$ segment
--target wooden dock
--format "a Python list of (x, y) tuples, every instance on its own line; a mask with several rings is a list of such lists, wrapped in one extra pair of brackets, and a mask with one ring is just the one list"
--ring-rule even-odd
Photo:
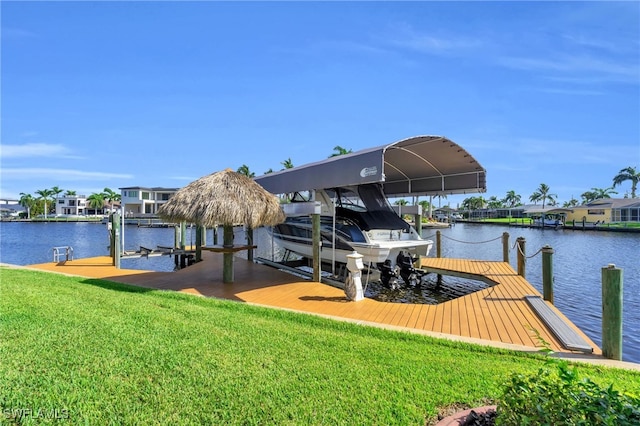
[[(176, 272), (157, 272), (116, 269), (111, 266), (111, 257), (101, 257), (29, 266), (38, 269), (108, 280), (158, 289), (179, 291), (192, 294), (233, 300), (315, 314), (358, 323), (427, 334), (439, 337), (522, 350), (535, 351), (540, 349), (540, 338), (544, 339), (555, 352), (575, 352), (566, 349), (525, 300), (526, 295), (540, 296), (539, 292), (507, 263), (456, 259), (422, 258), (422, 267), (430, 271), (470, 277), (494, 283), (491, 287), (436, 305), (391, 303), (367, 299), (357, 302), (347, 301), (343, 290), (325, 284), (307, 281), (286, 272), (239, 258), (235, 260), (235, 283), (225, 285), (222, 280), (222, 255), (204, 251), (203, 261)], [(592, 348), (594, 355), (601, 355), (601, 351), (595, 343), (554, 307), (549, 305), (552, 310)]]

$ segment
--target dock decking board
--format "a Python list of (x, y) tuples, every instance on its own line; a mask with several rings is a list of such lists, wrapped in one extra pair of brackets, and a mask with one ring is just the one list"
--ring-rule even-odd
[[(480, 276), (483, 281), (494, 281), (495, 285), (438, 305), (406, 304), (382, 302), (370, 299), (354, 302), (347, 301), (343, 291), (329, 285), (307, 281), (277, 269), (235, 258), (235, 283), (222, 284), (222, 255), (204, 251), (203, 261), (176, 272), (158, 272), (115, 269), (109, 257), (74, 260), (57, 264), (49, 263), (30, 266), (33, 268), (109, 280), (165, 290), (173, 290), (210, 297), (221, 298), (299, 311), (430, 332), (492, 341), (529, 347), (533, 350), (539, 346), (538, 338), (531, 332), (533, 327), (554, 351), (568, 352), (526, 303), (524, 295), (540, 295), (525, 279), (519, 276), (508, 263), (444, 258), (421, 258), (422, 267)], [(593, 347), (595, 354), (601, 354), (601, 350), (580, 330), (563, 315), (558, 314)]]

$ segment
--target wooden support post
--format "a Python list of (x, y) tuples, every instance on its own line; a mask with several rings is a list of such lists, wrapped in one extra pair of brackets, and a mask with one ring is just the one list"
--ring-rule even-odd
[(186, 222), (184, 221), (183, 220), (180, 224), (180, 247), (183, 251), (185, 249), (186, 243)]
[(524, 278), (526, 277), (525, 265), (526, 249), (525, 250), (526, 243), (524, 237), (519, 237), (516, 239), (517, 255), (517, 273)]
[(419, 236), (420, 235), (421, 237), (422, 233), (422, 216), (421, 214), (417, 214), (415, 215), (414, 216), (414, 220), (415, 226), (414, 226)]
[(196, 262), (200, 262), (202, 259), (202, 250), (201, 248), (203, 244), (202, 245), (203, 231), (203, 227), (199, 225), (196, 225), (196, 240), (195, 245), (196, 243), (195, 260)]
[(509, 263), (509, 234), (508, 232), (504, 232), (502, 237), (503, 249), (503, 262), (508, 263)]
[(554, 304), (553, 273), (553, 258), (554, 250), (550, 246), (546, 245), (542, 249), (542, 270), (543, 292), (543, 299), (550, 302), (552, 304)]
[[(178, 249), (180, 244), (179, 237), (179, 226), (176, 225), (174, 228), (174, 248)], [(178, 255), (174, 255), (174, 260), (175, 268), (178, 269), (179, 267), (179, 257)]]
[(113, 256), (113, 265), (116, 269), (120, 269), (121, 255), (120, 239), (121, 227), (120, 215), (116, 213), (112, 215), (113, 220), (112, 227), (112, 236)]
[[(233, 252), (223, 253), (223, 283), (231, 283), (234, 281), (233, 260)], [(225, 224), (223, 227), (223, 247), (229, 248), (234, 246), (234, 237), (233, 226)]]
[(623, 286), (623, 274), (621, 269), (616, 268), (614, 264), (610, 264), (606, 267), (602, 268), (602, 348), (603, 356), (610, 359), (618, 360), (622, 360), (622, 352)]
[(320, 233), (321, 225), (321, 220), (320, 214), (312, 214), (312, 240), (313, 248), (312, 246), (313, 262), (313, 273), (312, 278), (314, 282), (321, 282), (321, 256), (320, 252), (321, 248), (321, 231)]
[(115, 253), (114, 235), (113, 222), (114, 216), (112, 213), (109, 217), (109, 235), (110, 247), (110, 258), (111, 256), (113, 260), (114, 259)]
[[(436, 244), (437, 248), (436, 251), (436, 255), (437, 259), (442, 257), (441, 236), (441, 231), (437, 230), (439, 231), (436, 231)], [(442, 275), (438, 273), (437, 278), (437, 284), (438, 288), (441, 285), (442, 281)]]
[[(254, 246), (253, 241), (254, 233), (252, 228), (251, 227), (247, 226), (246, 230), (247, 244), (249, 246)], [(247, 254), (247, 259), (252, 262), (254, 257), (254, 253), (252, 248), (249, 248)]]
[(213, 246), (218, 245), (218, 234), (219, 226), (214, 226), (212, 230), (213, 232)]

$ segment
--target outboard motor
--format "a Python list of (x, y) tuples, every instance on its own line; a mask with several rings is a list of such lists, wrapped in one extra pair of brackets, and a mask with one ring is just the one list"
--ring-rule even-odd
[(383, 264), (378, 264), (378, 269), (381, 271), (380, 278), (383, 285), (389, 288), (396, 289), (398, 285), (398, 275), (393, 267), (392, 267), (390, 259), (386, 259)]
[(417, 259), (412, 258), (409, 253), (406, 254), (402, 251), (400, 251), (397, 257), (396, 262), (400, 270), (400, 276), (406, 285), (410, 285), (415, 286), (420, 283), (421, 279), (421, 274), (414, 268), (413, 264)]

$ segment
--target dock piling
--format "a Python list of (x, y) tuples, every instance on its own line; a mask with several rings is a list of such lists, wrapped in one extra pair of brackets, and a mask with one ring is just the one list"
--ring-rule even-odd
[(503, 262), (508, 263), (509, 263), (509, 234), (508, 232), (504, 232), (502, 236), (503, 250)]
[(526, 277), (525, 264), (526, 242), (524, 237), (519, 237), (516, 239), (517, 255), (517, 272), (519, 276)]
[(549, 245), (545, 245), (542, 249), (542, 269), (543, 291), (543, 299), (550, 302), (552, 304), (554, 304), (553, 276), (553, 257), (554, 251)]
[(111, 232), (111, 242), (112, 264), (115, 268), (120, 269), (121, 251), (120, 243), (121, 223), (120, 216), (118, 213), (114, 213), (110, 216)]
[(313, 248), (312, 246), (313, 262), (313, 274), (312, 278), (314, 282), (321, 282), (321, 262), (320, 258), (321, 242), (321, 218), (320, 214), (316, 214), (312, 214), (312, 240)]
[(602, 269), (602, 352), (604, 357), (611, 359), (618, 360), (622, 360), (622, 320), (623, 298), (623, 274), (621, 269), (616, 268), (614, 264), (610, 264)]

